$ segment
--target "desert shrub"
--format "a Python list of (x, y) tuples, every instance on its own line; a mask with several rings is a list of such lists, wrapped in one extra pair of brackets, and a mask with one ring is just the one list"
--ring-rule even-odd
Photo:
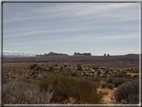
[(2, 82), (4, 84), (9, 83), (11, 81), (7, 79), (3, 79)]
[(35, 70), (40, 70), (41, 68), (41, 66), (39, 66), (35, 68), (37, 69)]
[(80, 66), (76, 69), (81, 70), (82, 70), (82, 66)]
[(124, 83), (128, 81), (124, 78), (115, 78), (112, 82), (116, 88), (119, 84), (120, 85)]
[(49, 68), (49, 71), (53, 71), (54, 69), (53, 65), (52, 67), (51, 65)]
[(96, 67), (94, 67), (92, 68), (98, 70), (100, 68)]
[(38, 87), (39, 85), (41, 89), (51, 91), (49, 90), (53, 90), (53, 97), (51, 98), (51, 102), (52, 101), (56, 100), (57, 96), (60, 96), (62, 98), (73, 97), (77, 99), (78, 103), (88, 103), (97, 104), (101, 103), (102, 100), (101, 100), (103, 96), (102, 94), (98, 94), (96, 88), (97, 90), (97, 85), (94, 83), (88, 82), (90, 81), (79, 79), (81, 80), (70, 78), (72, 77), (68, 77), (64, 75), (59, 74), (57, 75), (53, 75), (46, 77), (48, 78), (42, 79), (40, 80), (38, 84)]
[(117, 73), (119, 74), (115, 74), (112, 76), (117, 77), (123, 77), (124, 75), (125, 74)]
[(81, 104), (87, 103), (90, 104), (98, 104), (102, 103), (102, 100), (101, 100), (103, 96), (102, 94), (97, 94), (96, 88), (97, 89), (95, 85), (89, 82), (84, 80), (81, 80), (77, 82), (75, 90), (75, 96), (77, 97), (75, 97), (79, 102)]
[(117, 103), (132, 104), (138, 104), (139, 102), (139, 80), (138, 79), (133, 81), (130, 82), (130, 81), (119, 86), (115, 92), (114, 95), (115, 100), (116, 98)]
[(105, 73), (108, 74), (109, 73), (109, 69), (106, 69)]
[(39, 87), (36, 86), (32, 84), (28, 83), (24, 81), (18, 81), (16, 78), (16, 80), (8, 84), (4, 84), (3, 87), (3, 100), (2, 100), (4, 104), (45, 104), (49, 103), (51, 96), (52, 98), (52, 93), (49, 94), (49, 92), (43, 91), (41, 92)]
[(58, 64), (53, 65), (56, 66), (58, 66)]
[(112, 83), (113, 82), (113, 78), (111, 77), (112, 78), (108, 78), (106, 81), (106, 83)]
[(94, 81), (100, 82), (101, 80), (101, 78), (99, 77), (94, 77), (93, 80)]
[(101, 73), (100, 69), (99, 71), (98, 69), (98, 75), (102, 74)]
[(73, 76), (78, 77), (78, 73), (74, 71), (73, 73), (73, 71), (69, 73), (71, 74), (69, 75)]
[(38, 64), (34, 64), (30, 66), (30, 69), (33, 69), (38, 66)]
[(82, 68), (81, 64), (77, 64), (77, 70), (82, 70)]
[(111, 83), (102, 83), (101, 86), (102, 88), (106, 88), (113, 89), (113, 84)]
[(77, 64), (77, 67), (80, 67), (81, 65), (82, 64)]
[(67, 65), (64, 65), (64, 67), (67, 67)]
[(61, 69), (62, 71), (63, 67), (62, 65), (60, 69)]
[(107, 76), (108, 75), (104, 74), (100, 76), (103, 78), (107, 78)]

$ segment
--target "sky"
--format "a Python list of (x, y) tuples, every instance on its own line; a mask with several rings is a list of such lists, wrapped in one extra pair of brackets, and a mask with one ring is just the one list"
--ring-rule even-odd
[(43, 54), (51, 52), (62, 53), (72, 55), (76, 52), (85, 53), (90, 53), (93, 55), (104, 55), (104, 53), (112, 55), (123, 55), (131, 53), (137, 54), (140, 53), (140, 7), (139, 3), (4, 3), (3, 6), (3, 52), (13, 52), (24, 53)]

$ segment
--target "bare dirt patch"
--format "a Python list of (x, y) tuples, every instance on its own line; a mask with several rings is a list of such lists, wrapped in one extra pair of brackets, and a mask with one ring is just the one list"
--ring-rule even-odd
[(100, 87), (96, 90), (100, 93), (109, 93), (105, 95), (104, 94), (103, 100), (104, 104), (114, 104), (115, 100), (111, 99), (111, 97), (114, 93), (116, 89), (117, 91), (117, 88), (114, 88), (113, 90), (105, 88), (103, 89)]

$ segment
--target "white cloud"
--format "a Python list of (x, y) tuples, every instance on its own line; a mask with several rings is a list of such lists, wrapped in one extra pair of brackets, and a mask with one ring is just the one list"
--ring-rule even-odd
[[(134, 7), (137, 7), (137, 4), (127, 3), (119, 3), (121, 4), (116, 3), (106, 4), (108, 3), (103, 4), (89, 3), (77, 3), (71, 4), (73, 3), (68, 3), (62, 4), (62, 3), (51, 6), (47, 3), (49, 5), (40, 7), (32, 8), (28, 10), (23, 9), (23, 13), (22, 13), (19, 11), (15, 12), (8, 18), (4, 19), (4, 23), (6, 23), (14, 21), (21, 21), (35, 19), (42, 19), (55, 18), (62, 17), (66, 18), (71, 21), (77, 20), (81, 20), (98, 19), (98, 18), (101, 19), (109, 18), (117, 20), (132, 20), (139, 19), (139, 17), (137, 15), (137, 8)], [(87, 17), (90, 16), (89, 18)]]

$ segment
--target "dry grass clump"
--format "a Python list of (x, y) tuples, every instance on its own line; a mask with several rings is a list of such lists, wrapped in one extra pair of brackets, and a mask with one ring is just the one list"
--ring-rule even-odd
[(38, 83), (37, 85), (40, 86), (41, 90), (52, 91), (53, 91), (53, 97), (51, 98), (51, 102), (56, 100), (56, 97), (59, 96), (63, 99), (67, 99), (68, 97), (72, 97), (76, 98), (77, 102), (81, 104), (89, 103), (90, 104), (98, 104), (102, 103), (102, 99), (103, 95), (102, 94), (98, 94), (96, 88), (97, 90), (97, 85), (94, 83), (90, 82), (86, 80), (81, 79), (79, 80), (71, 78), (61, 74), (57, 74), (59, 75), (51, 75), (46, 78), (41, 79)]
[(45, 104), (49, 103), (50, 99), (52, 95), (53, 94), (45, 91), (43, 91), (41, 92), (39, 87), (36, 86), (30, 83), (26, 82), (22, 80), (19, 81), (19, 78), (10, 83), (6, 84), (3, 85), (3, 97), (2, 95), (3, 99), (2, 97), (3, 101), (3, 104)]
[(112, 83), (102, 83), (101, 86), (102, 88), (106, 88), (113, 89), (114, 88)]
[(72, 76), (78, 77), (78, 73), (75, 71), (71, 71), (70, 74)]
[(120, 85), (117, 90), (116, 90), (114, 94), (114, 98), (116, 99), (117, 103), (126, 104), (138, 104), (139, 102), (139, 80), (138, 79), (133, 81)]

